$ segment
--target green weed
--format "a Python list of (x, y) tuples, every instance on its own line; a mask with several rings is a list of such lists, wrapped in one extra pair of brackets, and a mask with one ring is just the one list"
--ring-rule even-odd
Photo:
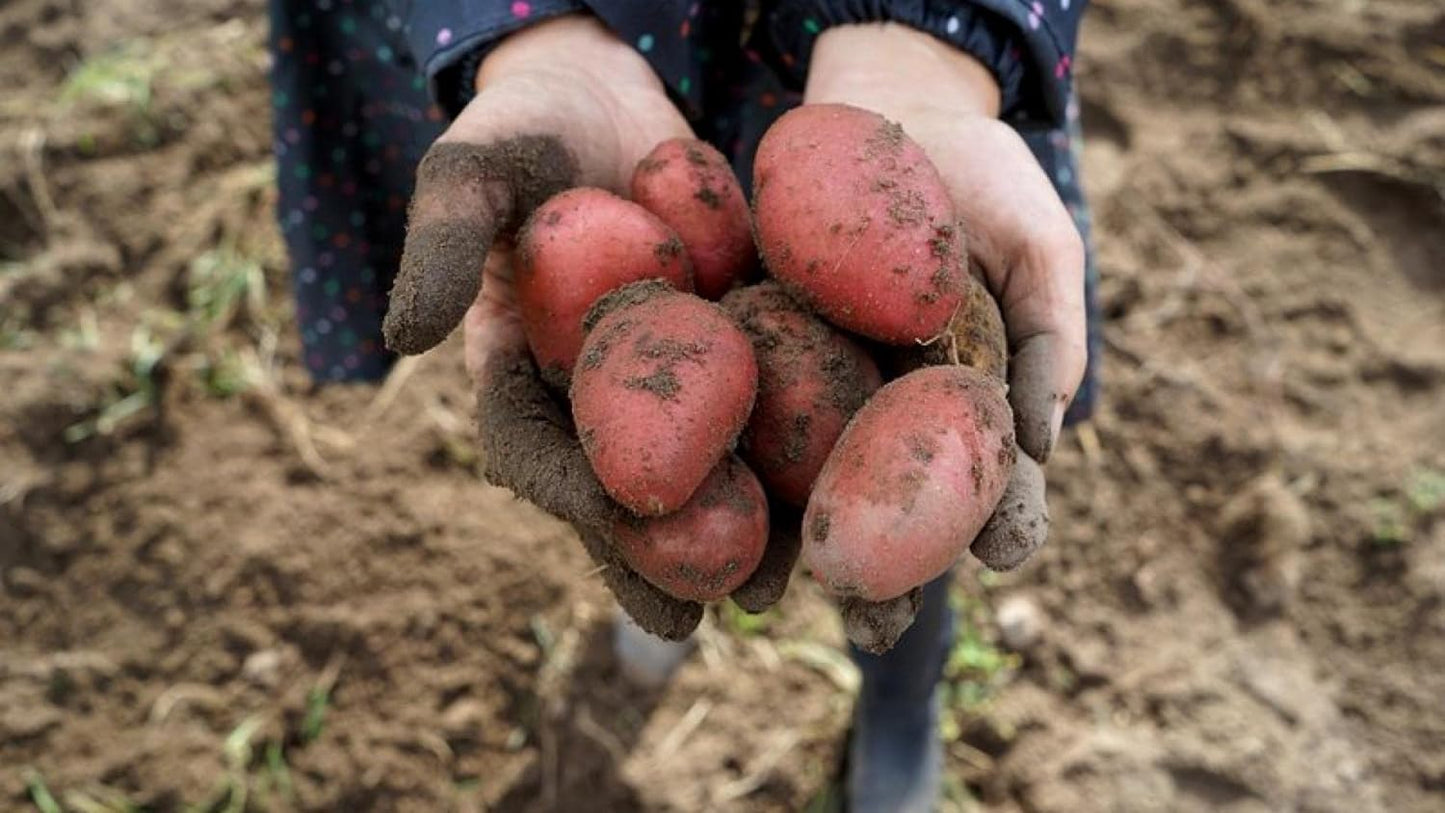
[(1372, 517), (1371, 543), (1380, 547), (1394, 547), (1411, 541), (1420, 525), (1445, 506), (1445, 473), (1432, 468), (1420, 468), (1411, 472), (1400, 494), (1388, 497), (1378, 497), (1370, 502)]
[(762, 613), (754, 614), (745, 611), (729, 600), (718, 605), (718, 617), (724, 629), (738, 637), (754, 637), (765, 634), (780, 617), (776, 608), (771, 608)]
[(35, 336), (33, 332), (22, 328), (15, 327), (0, 320), (0, 350), (23, 350), (33, 347), (35, 343)]
[[(254, 386), (263, 374), (260, 367), (238, 349), (235, 341), (219, 341), (215, 338), (245, 315), (251, 340), (262, 346), (275, 339), (275, 315), (268, 307), (268, 289), (261, 261), (236, 249), (233, 241), (227, 239), (219, 246), (200, 255), (189, 266), (186, 277), (186, 309), (182, 314), (171, 311), (147, 311), (132, 332), (124, 371), (111, 396), (103, 400), (95, 414), (66, 428), (64, 438), (69, 444), (112, 433), (127, 420), (154, 407), (160, 394), (157, 378), (158, 366), (178, 348), (193, 348), (185, 358), (205, 392), (217, 397), (231, 397)], [(77, 324), (62, 335), (62, 343), (74, 348), (95, 348), (100, 342), (93, 310), (85, 310)]]
[(114, 789), (99, 787), (84, 791), (67, 791), (63, 795), (66, 808), (77, 813), (140, 813), (144, 808)]
[(62, 809), (48, 788), (42, 776), (36, 771), (28, 768), (24, 777), (32, 802), (40, 813), (62, 813)]
[(202, 803), (189, 808), (192, 813), (242, 813), (246, 810), (250, 793), (249, 769), (254, 756), (252, 741), (263, 722), (261, 716), (251, 716), (246, 718), (231, 731), (223, 742), (222, 752), (227, 770), (209, 799)]
[(1375, 545), (1382, 547), (1397, 546), (1408, 541), (1411, 535), (1406, 509), (1399, 501), (1385, 498), (1377, 498), (1371, 502), (1371, 511), (1374, 518), (1373, 522), (1372, 541)]
[(124, 43), (110, 50), (87, 58), (71, 72), (62, 89), (60, 100), (71, 103), (84, 100), (128, 106), (140, 112), (148, 111), (153, 98), (153, 84), (161, 66), (148, 42), (136, 40)]
[(255, 319), (264, 313), (267, 300), (266, 282), (261, 263), (256, 259), (241, 253), (232, 245), (223, 245), (199, 255), (190, 265), (187, 277), (188, 286), (187, 295), (188, 315), (199, 323), (200, 328), (222, 327), (229, 325), (242, 308)]
[(1021, 664), (1019, 656), (1001, 649), (990, 637), (992, 613), (990, 606), (983, 597), (969, 594), (956, 585), (948, 597), (955, 614), (955, 634), (944, 668), (944, 682), (941, 687), (944, 707), (953, 713), (945, 713), (941, 721), (942, 734), (946, 740), (953, 741), (961, 736), (960, 716), (977, 714), (1009, 680)]
[(295, 800), (294, 786), (286, 759), (283, 747), (279, 742), (271, 741), (266, 744), (264, 763), (265, 768), (264, 781), (259, 791), (263, 793), (269, 793), (273, 791), (289, 803)]
[(227, 398), (245, 391), (256, 383), (256, 372), (237, 351), (231, 348), (224, 348), (216, 354), (206, 356), (200, 360), (199, 371), (202, 385), (210, 395), (220, 398)]
[(96, 415), (71, 425), (64, 430), (63, 436), (67, 443), (76, 443), (97, 435), (108, 435), (128, 419), (154, 406), (158, 397), (159, 389), (155, 374), (157, 366), (165, 355), (165, 345), (144, 322), (132, 331), (127, 359), (127, 374), (120, 384), (115, 395), (104, 404)]
[(309, 743), (318, 739), (323, 732), (326, 715), (330, 700), (330, 689), (323, 685), (317, 685), (308, 692), (306, 705), (306, 709), (301, 728), (301, 737), (303, 742)]
[[(62, 88), (60, 100), (68, 105), (81, 102), (122, 107), (130, 112), (131, 136), (138, 145), (149, 149), (160, 142), (160, 133), (153, 105), (155, 83), (165, 63), (158, 56), (149, 42), (137, 40), (124, 43), (108, 51), (92, 56), (84, 61), (71, 72)], [(80, 142), (82, 153), (94, 154), (96, 146), (94, 135), (83, 136)]]
[(1424, 516), (1433, 513), (1445, 505), (1445, 472), (1426, 468), (1414, 471), (1407, 487), (1407, 500), (1414, 513)]

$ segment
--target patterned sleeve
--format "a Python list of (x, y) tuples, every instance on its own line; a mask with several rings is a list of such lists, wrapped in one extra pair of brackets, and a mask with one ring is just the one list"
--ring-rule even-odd
[(1088, 0), (773, 0), (765, 6), (760, 40), (769, 57), (790, 83), (801, 86), (816, 37), (830, 26), (853, 23), (893, 21), (926, 31), (970, 53), (991, 69), (1000, 85), (1003, 101), (1002, 116), (1018, 127), (1057, 127), (1064, 124), (1072, 77), (1072, 64), (1080, 17)]
[(491, 46), (506, 35), (533, 23), (564, 14), (588, 10), (646, 58), (684, 111), (697, 116), (703, 105), (702, 71), (710, 50), (697, 44), (733, 22), (741, 3), (707, 3), (695, 0), (439, 0), (429, 2), (394, 0), (404, 14), (406, 36), (414, 57), (430, 83), (432, 96), (450, 116), (455, 116), (470, 98), (478, 65)]

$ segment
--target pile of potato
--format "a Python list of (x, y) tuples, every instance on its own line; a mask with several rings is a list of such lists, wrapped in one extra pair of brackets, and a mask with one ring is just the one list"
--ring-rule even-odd
[[(769, 543), (770, 506), (801, 508), (803, 561), (825, 588), (848, 603), (887, 603), (948, 570), (994, 513), (1015, 465), (1014, 421), (1005, 395), (1002, 327), (993, 300), (969, 272), (962, 231), (939, 172), (900, 127), (870, 112), (841, 105), (813, 105), (788, 112), (766, 133), (756, 155), (752, 212), (725, 158), (703, 141), (663, 142), (635, 168), (630, 201), (596, 188), (569, 189), (536, 208), (517, 237), (516, 289), (528, 343), (546, 381), (567, 391), (582, 449), (607, 494), (628, 510), (613, 532), (614, 545), (637, 574), (673, 597), (702, 603), (727, 597), (755, 572)], [(759, 255), (770, 279), (760, 280)]]

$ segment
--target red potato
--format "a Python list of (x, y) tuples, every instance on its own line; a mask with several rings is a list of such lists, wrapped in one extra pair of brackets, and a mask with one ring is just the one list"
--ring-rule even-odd
[(883, 383), (877, 366), (862, 348), (796, 303), (772, 281), (730, 292), (721, 303), (752, 341), (759, 368), (758, 400), (740, 442), (740, 453), (756, 472), (770, 493), (793, 505), (804, 506), (817, 476), (849, 419)]
[(878, 602), (895, 598), (943, 573), (968, 548), (998, 505), (1015, 463), (1013, 421), (1001, 380), (959, 365), (920, 369), (886, 385), (853, 417), (819, 476), (803, 520), (803, 557), (817, 578), (833, 594)]
[(754, 173), (754, 207), (757, 243), (767, 267), (791, 292), (837, 326), (886, 343), (906, 344), (931, 340), (944, 331), (958, 306), (968, 278), (962, 233), (947, 188), (921, 148), (899, 126), (874, 113), (845, 105), (804, 105), (785, 114), (768, 130), (757, 149)]
[(757, 266), (746, 199), (729, 163), (714, 147), (704, 141), (678, 138), (662, 142), (637, 165), (631, 184), (632, 199), (666, 223), (679, 235), (693, 264), (696, 294), (717, 301), (730, 290), (753, 276)]
[(662, 279), (680, 291), (692, 291), (692, 268), (679, 237), (661, 220), (638, 205), (598, 188), (575, 188), (553, 196), (535, 211), (519, 233), (515, 285), (527, 341), (545, 378), (555, 385), (566, 385), (583, 343), (582, 320), (588, 308), (605, 294), (628, 283), (646, 279)]
[(655, 280), (631, 284), (602, 298), (586, 316), (584, 346), (572, 380), (571, 396), (574, 418), (583, 448), (603, 488), (617, 501), (640, 516), (659, 516), (681, 508), (735, 441), (753, 407), (759, 375), (751, 343), (718, 307), (690, 294), (682, 294)]
[(674, 598), (702, 602), (721, 600), (745, 582), (758, 567), (769, 537), (769, 515), (764, 489), (746, 465), (734, 455), (727, 455), (719, 462), (690, 499), (678, 511), (656, 518), (622, 520), (615, 528), (613, 538), (629, 565), (648, 581)]

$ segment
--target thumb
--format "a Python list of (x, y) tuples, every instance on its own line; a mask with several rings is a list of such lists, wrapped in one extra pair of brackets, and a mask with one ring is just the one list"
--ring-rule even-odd
[(1084, 288), (1085, 247), (1072, 218), (1022, 139), (1007, 126), (995, 120), (975, 120), (966, 125), (966, 132), (938, 150), (944, 159), (935, 161), (951, 189), (968, 232), (970, 254), (977, 261), (1001, 309), (1011, 352), (1009, 364), (1009, 400), (1014, 411), (1019, 447), (1041, 465), (1049, 459), (1067, 405), (1081, 381), (1086, 363)]
[(445, 339), (479, 295), (486, 256), (497, 236), (514, 231), (522, 217), (550, 196), (570, 186), (577, 174), (576, 161), (561, 140), (553, 135), (514, 135), (486, 144), (444, 141), (434, 144), (420, 163), (403, 254), (383, 327), (386, 345), (404, 355), (425, 352)]
[(484, 262), (495, 241), (509, 238), (533, 210), (551, 196), (576, 184), (620, 189), (643, 154), (662, 139), (691, 132), (643, 58), (590, 17), (564, 17), (542, 23), (506, 38), (484, 61), (479, 76), (480, 92), (423, 158), (418, 168), (403, 254), (383, 329), (388, 348), (406, 354), (422, 353), (444, 340), (463, 318), (481, 288)]

